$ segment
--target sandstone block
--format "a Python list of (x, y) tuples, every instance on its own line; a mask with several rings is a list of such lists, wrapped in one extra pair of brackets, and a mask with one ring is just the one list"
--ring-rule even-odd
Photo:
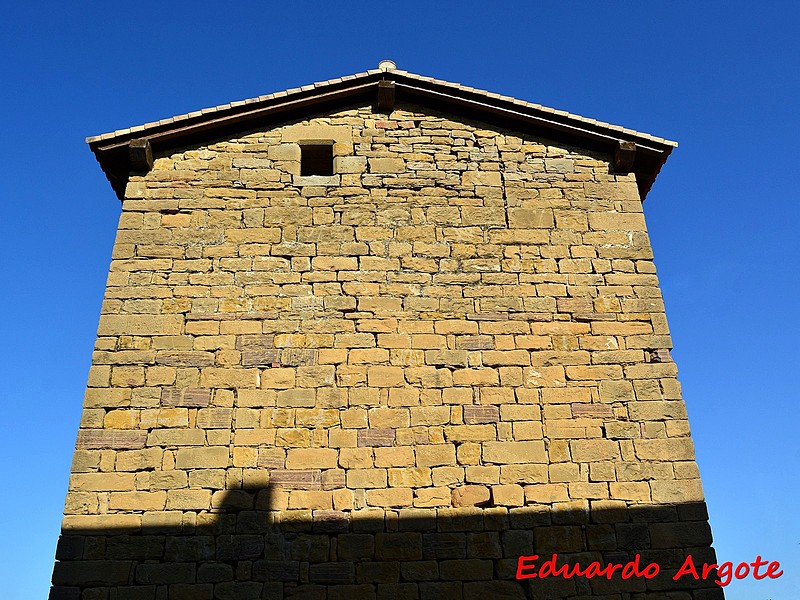
[(162, 460), (163, 451), (159, 448), (149, 448), (141, 450), (127, 451), (117, 452), (116, 457), (115, 470), (124, 472), (127, 471), (137, 471), (160, 468)]
[(328, 491), (293, 490), (290, 494), (289, 499), (289, 509), (301, 509), (328, 510), (332, 509), (332, 493)]
[(309, 124), (299, 123), (292, 125), (286, 126), (281, 129), (281, 139), (284, 144), (301, 142), (304, 143), (310, 143), (314, 142), (321, 143), (325, 141), (331, 140), (338, 143), (351, 143), (353, 134), (352, 127), (345, 125), (319, 124)]
[(346, 469), (359, 468), (369, 468), (373, 466), (373, 460), (372, 449), (367, 446), (362, 448), (344, 448), (340, 450), (339, 457), (339, 466)]
[(589, 212), (588, 217), (590, 229), (601, 231), (646, 231), (644, 216), (642, 213)]
[[(468, 483), (489, 484), (496, 484), (499, 482), (500, 474), (500, 467), (496, 466), (468, 466), (465, 470), (465, 479)], [(460, 464), (465, 464), (460, 461), (459, 460)], [(461, 453), (459, 448), (459, 455)]]
[(491, 336), (471, 335), (464, 335), (456, 338), (456, 346), (458, 349), (469, 350), (490, 350), (494, 349), (494, 341)]
[(453, 465), (456, 463), (455, 448), (452, 444), (441, 444), (437, 445), (421, 445), (416, 448), (416, 453), (417, 465), (420, 467), (429, 467), (445, 465)]
[(620, 459), (620, 450), (619, 443), (611, 440), (575, 440), (570, 442), (570, 448), (573, 459), (579, 462), (589, 462)]
[(390, 533), (377, 533), (375, 537), (375, 555), (378, 560), (413, 561), (422, 559), (423, 546), (422, 545), (422, 535), (417, 532), (392, 532)]
[(413, 490), (409, 488), (389, 488), (387, 489), (375, 489), (367, 490), (366, 497), (368, 505), (378, 507), (404, 507), (411, 506), (413, 501)]
[(410, 421), (408, 409), (396, 408), (374, 408), (369, 410), (369, 424), (371, 428), (378, 429), (384, 429), (408, 427)]
[(73, 474), (70, 478), (70, 490), (81, 491), (126, 491), (135, 489), (135, 478), (133, 473), (81, 473), (79, 474)]
[(501, 208), (485, 207), (463, 207), (461, 211), (462, 215), (462, 224), (466, 226), (475, 225), (482, 225), (480, 226), (493, 225), (498, 226), (505, 225), (505, 210)]
[(669, 461), (690, 460), (694, 460), (694, 450), (691, 438), (670, 438), (672, 439), (634, 440), (634, 446), (637, 457), (643, 460), (654, 460)]
[(653, 502), (674, 503), (701, 502), (704, 498), (703, 490), (700, 479), (688, 479), (686, 480), (655, 480), (650, 482)]
[(650, 488), (647, 482), (611, 482), (609, 485), (611, 497), (618, 500), (625, 500), (635, 502), (649, 502), (651, 498)]
[(640, 428), (638, 423), (618, 422), (606, 422), (604, 424), (606, 435), (609, 439), (632, 439), (640, 437)]
[(335, 372), (335, 367), (331, 365), (321, 365), (317, 366), (298, 366), (296, 373), (296, 378), (295, 385), (304, 388), (311, 388), (331, 386), (334, 384)]
[(418, 488), (432, 485), (431, 469), (420, 467), (409, 467), (407, 468), (394, 468), (388, 470), (388, 483), (390, 487), (401, 487)]
[(141, 483), (139, 478), (137, 478), (137, 486), (140, 490), (149, 488), (152, 491), (159, 490), (178, 489), (187, 487), (188, 483), (188, 477), (185, 471), (173, 470), (175, 471), (154, 471), (141, 474)]
[(463, 416), (465, 424), (484, 424), (495, 423), (500, 420), (500, 409), (495, 406), (463, 406)]
[(98, 512), (98, 494), (93, 492), (72, 492), (67, 495), (64, 510), (64, 515), (87, 514), (93, 514)]
[(196, 422), (197, 426), (204, 429), (230, 429), (233, 419), (233, 409), (229, 408), (204, 408), (197, 411)]
[(508, 211), (510, 227), (515, 228), (532, 229), (543, 228), (548, 229), (553, 227), (554, 223), (553, 210), (551, 209), (510, 208)]
[(241, 359), (243, 367), (269, 367), (281, 361), (281, 351), (278, 349), (259, 349), (257, 350), (243, 350), (241, 353)]
[(368, 368), (367, 377), (369, 386), (374, 387), (399, 387), (405, 384), (403, 369), (399, 367), (373, 366)]
[(164, 446), (168, 447), (187, 446), (201, 446), (205, 444), (206, 439), (204, 430), (198, 429), (153, 429), (147, 436), (147, 444), (150, 446)]
[(406, 171), (405, 160), (398, 158), (369, 158), (369, 169), (370, 173), (385, 174), (402, 173)]
[(374, 462), (376, 467), (408, 467), (414, 465), (414, 451), (412, 447), (397, 447), (393, 448), (381, 447), (374, 448)]
[(375, 446), (390, 446), (394, 445), (396, 433), (394, 429), (363, 429), (358, 431), (357, 438), (358, 447)]
[(499, 381), (499, 373), (495, 369), (487, 368), (482, 369), (460, 369), (453, 372), (453, 384), (457, 386), (486, 386), (497, 385)]
[(632, 420), (641, 421), (649, 421), (675, 419), (686, 419), (687, 417), (685, 405), (683, 401), (642, 401), (638, 402), (631, 402), (628, 406), (629, 415)]
[(271, 368), (263, 371), (261, 375), (261, 387), (267, 389), (286, 389), (294, 387), (295, 383), (295, 369), (291, 368)]
[(208, 367), (201, 370), (200, 382), (202, 386), (213, 388), (253, 388), (258, 387), (259, 375), (259, 370), (250, 368), (220, 368)]
[(425, 363), (430, 365), (443, 366), (450, 366), (467, 367), (467, 351), (463, 350), (425, 350)]
[(458, 442), (497, 440), (497, 431), (494, 425), (488, 424), (465, 425), (447, 426), (443, 428), (446, 441)]
[(338, 453), (335, 449), (319, 448), (295, 448), (287, 451), (286, 468), (291, 470), (314, 469), (329, 469), (336, 468), (338, 463)]
[(367, 161), (366, 157), (350, 156), (338, 156), (334, 158), (334, 172), (343, 174), (348, 173), (365, 173)]
[(490, 492), (488, 487), (477, 485), (468, 485), (455, 488), (451, 494), (452, 502), (452, 506), (456, 507), (473, 506), (480, 506), (489, 503), (490, 499)]
[(90, 429), (83, 429), (79, 431), (76, 446), (79, 449), (139, 449), (144, 447), (147, 439), (147, 432), (143, 431), (131, 431), (107, 429), (98, 430)]
[(483, 457), (485, 462), (500, 464), (531, 463), (547, 463), (547, 455), (543, 441), (501, 442), (503, 441), (496, 441), (494, 442), (485, 442), (483, 448)]
[(56, 563), (53, 574), (52, 582), (54, 586), (107, 586), (126, 585), (131, 577), (131, 573), (134, 567), (134, 562), (127, 560), (83, 560), (81, 561), (61, 561)]
[(523, 506), (525, 502), (525, 495), (524, 488), (520, 485), (510, 484), (504, 485), (493, 485), (491, 488), (492, 503), (496, 506)]
[(156, 364), (167, 366), (182, 367), (205, 367), (214, 365), (215, 360), (214, 356), (211, 352), (199, 351), (160, 351), (156, 353)]
[(277, 405), (280, 407), (314, 407), (316, 403), (316, 393), (314, 389), (302, 388), (280, 390), (277, 395)]
[(498, 187), (502, 185), (501, 173), (495, 171), (465, 171), (462, 175), (461, 183), (465, 186), (487, 186)]
[(473, 559), (463, 559), (461, 560), (445, 560), (440, 562), (440, 576), (442, 580), (459, 581), (493, 580), (493, 561), (489, 560)]
[(209, 405), (211, 398), (211, 391), (207, 389), (193, 388), (186, 388), (182, 389), (174, 388), (162, 388), (161, 395), (161, 402), (163, 407), (176, 407), (201, 408)]
[(130, 492), (111, 492), (109, 506), (113, 510), (148, 511), (156, 511), (163, 510), (166, 502), (167, 492), (163, 491), (149, 492), (132, 491)]
[(451, 506), (451, 490), (447, 487), (435, 487), (431, 488), (424, 488), (415, 490), (414, 506), (421, 508)]
[(103, 336), (126, 335), (176, 335), (181, 333), (184, 319), (181, 315), (154, 315), (132, 314), (130, 315), (101, 315), (98, 330), (98, 335)]
[(565, 483), (558, 483), (554, 484), (539, 484), (529, 485), (524, 487), (526, 501), (530, 503), (543, 503), (548, 504), (556, 502), (565, 502), (569, 500), (568, 491), (568, 485)]
[(410, 426), (425, 425), (441, 425), (449, 422), (451, 417), (450, 406), (424, 406), (422, 407), (412, 407), (410, 410)]
[(205, 448), (180, 448), (177, 453), (176, 462), (177, 469), (220, 468), (225, 468), (229, 466), (230, 452), (228, 447), (207, 447)]
[(151, 429), (159, 427), (169, 427), (184, 428), (188, 426), (188, 409), (184, 408), (159, 408), (157, 409), (146, 409), (141, 411), (140, 420), (140, 425), (142, 428)]
[(270, 472), (270, 484), (281, 488), (294, 489), (317, 490), (321, 489), (322, 485), (321, 471), (318, 469), (296, 470), (289, 470), (275, 469)]

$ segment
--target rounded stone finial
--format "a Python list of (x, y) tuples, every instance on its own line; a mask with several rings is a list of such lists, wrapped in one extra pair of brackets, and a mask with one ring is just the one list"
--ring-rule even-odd
[(392, 71), (396, 69), (396, 63), (389, 59), (380, 61), (378, 65), (378, 69), (384, 72)]

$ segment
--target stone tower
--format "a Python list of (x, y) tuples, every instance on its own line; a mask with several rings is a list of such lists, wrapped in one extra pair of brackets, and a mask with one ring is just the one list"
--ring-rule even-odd
[[(82, 600), (283, 599), (663, 598), (705, 600), (723, 598), (714, 582), (671, 578), (689, 554), (697, 564), (714, 561), (707, 514), (641, 205), (674, 142), (487, 92), (400, 71), (386, 60), (379, 69), (89, 138), (88, 142), (123, 205), (87, 387), (50, 598)], [(556, 553), (558, 564), (655, 563), (661, 572), (657, 577), (524, 577)]]

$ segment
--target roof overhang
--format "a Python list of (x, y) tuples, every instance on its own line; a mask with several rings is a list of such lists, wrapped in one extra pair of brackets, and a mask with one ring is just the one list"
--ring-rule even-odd
[(410, 103), (586, 149), (608, 153), (616, 172), (635, 173), (641, 198), (645, 197), (676, 142), (493, 93), (398, 70), (373, 70), (294, 89), (223, 105), (143, 125), (88, 138), (89, 144), (118, 197), (122, 200), (130, 173), (146, 171), (152, 163), (152, 155), (232, 136), (250, 130), (278, 125), (284, 122), (359, 104), (375, 104), (379, 110), (388, 111), (399, 103)]

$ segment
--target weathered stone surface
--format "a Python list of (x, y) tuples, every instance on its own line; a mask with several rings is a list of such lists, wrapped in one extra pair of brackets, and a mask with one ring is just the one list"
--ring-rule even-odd
[(208, 406), (211, 400), (211, 391), (207, 389), (200, 389), (196, 388), (192, 389), (162, 388), (161, 397), (162, 405), (166, 407), (203, 407)]
[[(375, 599), (578, 597), (665, 594), (676, 586), (632, 581), (623, 590), (606, 581), (550, 580), (526, 587), (515, 581), (517, 556), (555, 552), (610, 560), (630, 550), (669, 561), (685, 552), (708, 552), (707, 516), (679, 384), (636, 181), (637, 175), (609, 171), (613, 151), (591, 151), (404, 104), (383, 113), (365, 103), (306, 118), (297, 110), (291, 123), (247, 121), (254, 129), (171, 151), (161, 144), (151, 172), (130, 174), (88, 381), (51, 597), (128, 599), (284, 598)], [(302, 144), (331, 144), (334, 175), (301, 175)]]
[(242, 365), (246, 367), (251, 366), (272, 366), (273, 364), (281, 362), (281, 350), (277, 349), (260, 349), (258, 350), (246, 350), (242, 351)]
[(528, 441), (526, 442), (488, 442), (484, 443), (483, 457), (486, 462), (500, 464), (529, 463), (547, 463), (547, 457), (543, 443), (536, 441)]
[(392, 429), (363, 429), (358, 431), (357, 438), (359, 447), (364, 447), (391, 446), (395, 443), (396, 432)]
[(114, 335), (172, 335), (179, 334), (183, 325), (183, 317), (179, 315), (158, 315), (131, 314), (127, 315), (101, 315), (97, 334), (101, 336)]
[(156, 363), (162, 365), (180, 367), (201, 367), (214, 365), (214, 358), (213, 354), (209, 352), (193, 351), (164, 351), (156, 353)]
[(490, 494), (489, 489), (483, 486), (470, 485), (468, 486), (462, 486), (454, 489), (452, 493), (452, 502), (454, 507), (471, 506), (478, 506), (486, 504), (490, 501)]
[(499, 421), (499, 408), (495, 406), (464, 406), (463, 413), (464, 422), (468, 424), (495, 423)]
[(95, 586), (127, 584), (134, 564), (132, 561), (90, 560), (80, 561), (60, 562), (56, 564), (53, 575), (53, 585), (70, 586)]
[(230, 453), (227, 446), (225, 447), (191, 448), (178, 449), (176, 460), (176, 467), (180, 469), (186, 469), (201, 468), (205, 469), (212, 468), (226, 468), (229, 464)]
[(284, 488), (295, 489), (307, 489), (312, 490), (317, 489), (321, 489), (322, 485), (321, 480), (321, 471), (318, 469), (311, 469), (307, 470), (300, 470), (296, 471), (286, 470), (274, 470), (270, 471), (270, 483), (275, 486)]
[(79, 449), (135, 449), (144, 447), (147, 439), (147, 432), (143, 431), (130, 431), (107, 429), (94, 430), (90, 429), (84, 429), (79, 431), (76, 446)]

